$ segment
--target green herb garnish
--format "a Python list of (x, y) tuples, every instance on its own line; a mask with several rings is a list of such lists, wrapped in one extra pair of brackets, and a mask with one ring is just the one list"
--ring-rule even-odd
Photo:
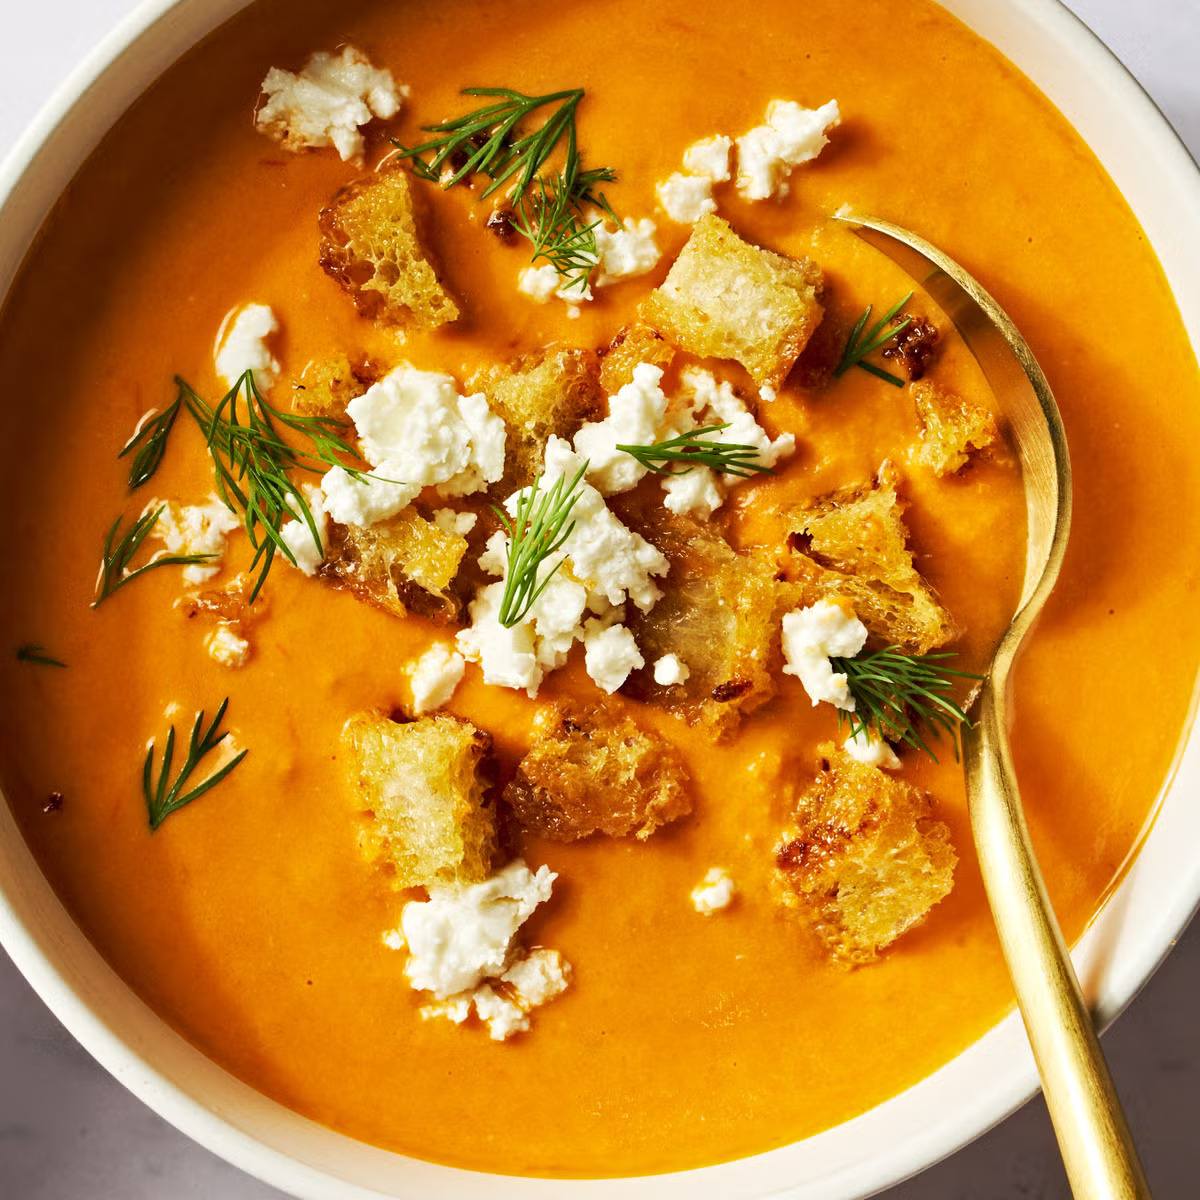
[(68, 667), (66, 663), (50, 655), (41, 644), (27, 643), (20, 646), (15, 653), (18, 661), (60, 668)]
[(893, 305), (880, 319), (868, 328), (874, 305), (868, 305), (857, 321), (849, 337), (840, 362), (834, 372), (836, 378), (855, 366), (897, 387), (904, 387), (904, 380), (873, 363), (865, 361), (867, 356), (877, 351), (911, 324), (912, 318), (906, 317), (894, 326), (889, 324), (913, 296), (910, 292)]
[[(714, 440), (704, 440), (706, 436), (728, 428), (727, 422), (701, 427), (667, 440), (650, 445), (617, 444), (616, 449), (629, 454), (650, 471), (662, 475), (685, 474), (696, 466), (705, 466), (718, 473), (748, 478), (756, 474), (773, 473), (772, 468), (757, 461), (759, 448), (749, 444), (725, 443)], [(681, 469), (676, 469), (672, 464), (687, 464)]]
[(156, 472), (164, 456), (169, 435), (182, 405), (182, 398), (178, 393), (175, 399), (164, 411), (151, 410), (139, 423), (133, 434), (118, 454), (119, 460), (134, 453), (128, 479), (129, 490), (133, 491), (145, 484)]
[[(507, 88), (467, 88), (463, 94), (493, 101), (467, 114), (424, 129), (437, 136), (410, 148), (397, 142), (401, 157), (411, 160), (415, 173), (448, 189), (481, 174), (491, 179), (479, 195), (484, 200), (509, 183), (506, 199), (513, 207), (512, 227), (533, 245), (532, 262), (544, 258), (565, 279), (563, 290), (583, 292), (598, 256), (594, 230), (604, 217), (588, 218), (584, 207), (591, 204), (618, 223), (616, 215), (598, 186), (615, 179), (615, 171), (606, 167), (583, 170), (578, 146), (576, 115), (585, 90), (572, 89), (533, 97)], [(525, 127), (530, 118), (545, 108), (551, 110), (538, 127), (526, 133)], [(561, 144), (564, 163), (558, 172), (546, 168)]]
[(560, 549), (575, 527), (569, 517), (581, 493), (580, 485), (588, 465), (585, 461), (569, 482), (562, 475), (548, 491), (539, 491), (541, 477), (519, 496), (514, 518), (498, 507), (494, 508), (509, 538), (505, 584), (499, 614), (500, 623), (506, 627), (514, 626), (523, 620), (563, 563), (562, 558), (539, 579), (539, 572), (546, 559)]
[(898, 647), (891, 647), (852, 658), (834, 657), (831, 661), (834, 668), (845, 675), (856, 706), (853, 712), (839, 711), (839, 719), (849, 726), (849, 736), (873, 733), (884, 740), (905, 743), (924, 752), (937, 762), (937, 757), (921, 733), (922, 727), (936, 738), (943, 733), (949, 736), (957, 759), (959, 726), (971, 724), (966, 713), (953, 698), (954, 680), (980, 680), (981, 676), (943, 666), (954, 654), (942, 653), (914, 656), (903, 653)]
[[(217, 493), (231, 511), (243, 514), (244, 529), (255, 553), (249, 570), (259, 572), (249, 602), (255, 601), (270, 571), (278, 550), (294, 565), (295, 557), (280, 533), (287, 519), (294, 516), (305, 522), (318, 549), (323, 544), (304, 494), (288, 473), (295, 471), (323, 474), (334, 466), (342, 466), (354, 479), (363, 480), (374, 477), (341, 461), (342, 456), (354, 456), (354, 449), (336, 432), (340, 424), (332, 417), (298, 415), (273, 407), (258, 390), (252, 371), (247, 371), (213, 408), (184, 379), (177, 379), (180, 397), (204, 433), (213, 463)], [(309, 443), (301, 450), (281, 437), (281, 428), (303, 437)]]
[(170, 778), (175, 745), (175, 728), (171, 726), (166, 737), (162, 759), (155, 779), (155, 744), (153, 740), (149, 744), (143, 772), (143, 791), (151, 830), (156, 831), (166, 818), (193, 801), (223, 780), (242, 760), (248, 752), (245, 748), (189, 791), (183, 789), (204, 758), (225, 740), (229, 731), (216, 732), (224, 716), (229, 702), (227, 697), (219, 707), (210, 724), (204, 729), (204, 710), (197, 713), (192, 727), (184, 760), (173, 783)]
[(119, 516), (108, 531), (105, 541), (101, 565), (96, 585), (96, 594), (91, 607), (97, 607), (125, 584), (153, 569), (174, 565), (193, 565), (208, 561), (216, 556), (209, 554), (158, 554), (139, 567), (131, 569), (130, 564), (146, 539), (153, 530), (166, 506), (161, 504), (155, 511), (142, 513), (125, 533), (118, 535), (123, 518)]

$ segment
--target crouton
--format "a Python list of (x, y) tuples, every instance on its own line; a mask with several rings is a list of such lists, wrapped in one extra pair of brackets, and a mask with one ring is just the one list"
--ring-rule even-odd
[(691, 722), (706, 725), (719, 737), (731, 733), (744, 716), (765, 704), (776, 692), (775, 675), (779, 665), (779, 618), (798, 596), (795, 589), (777, 580), (774, 556), (758, 546), (736, 552), (712, 525), (657, 509), (647, 516), (643, 533), (671, 562), (662, 598), (648, 614), (630, 615), (630, 626), (648, 665), (665, 655), (676, 654), (689, 669), (685, 683), (664, 687), (654, 684), (651, 667), (637, 672), (624, 690), (640, 699), (672, 709)]
[(928, 381), (912, 384), (911, 391), (920, 425), (919, 442), (912, 455), (913, 460), (929, 468), (939, 477), (960, 471), (974, 453), (985, 451), (997, 442), (999, 434), (995, 420), (991, 413), (981, 406), (947, 391)]
[(675, 350), (662, 336), (648, 325), (638, 322), (623, 328), (615, 335), (607, 348), (601, 352), (600, 386), (604, 393), (611, 396), (632, 380), (635, 366), (647, 361), (666, 370), (675, 358)]
[(398, 326), (431, 329), (458, 318), (460, 310), (442, 284), (429, 253), (418, 232), (412, 188), (407, 172), (394, 168), (359, 180), (340, 190), (320, 215), (320, 265), (349, 292), (358, 310), (367, 318)]
[(880, 641), (921, 655), (952, 640), (957, 633), (953, 620), (915, 566), (903, 517), (904, 506), (897, 494), (898, 475), (890, 463), (883, 464), (875, 483), (843, 489), (790, 514), (791, 573), (800, 590), (799, 603), (810, 604), (821, 598), (840, 597), (849, 602), (872, 635)]
[(346, 407), (350, 401), (363, 393), (379, 376), (372, 363), (353, 364), (345, 354), (336, 354), (330, 357), (309, 362), (298, 380), (292, 384), (292, 409), (302, 415), (332, 418), (341, 421), (346, 420)]
[(583, 422), (602, 417), (603, 411), (595, 355), (582, 349), (551, 348), (520, 360), (510, 368), (494, 371), (477, 380), (479, 387), (486, 393), (491, 409), (503, 418), (508, 428), (505, 475), (496, 490), (503, 495), (531, 483), (542, 471), (545, 444), (554, 433), (569, 440)]
[(367, 526), (345, 526), (331, 522), (327, 539), (325, 572), (364, 600), (402, 617), (411, 611), (436, 620), (454, 622), (462, 615), (462, 598), (450, 589), (469, 546), (465, 536), (435, 523), (410, 507), (390, 519)]
[(532, 744), (502, 795), (522, 828), (557, 841), (573, 841), (599, 832), (612, 837), (635, 836), (643, 841), (662, 826), (691, 812), (686, 770), (673, 748), (657, 734), (644, 730), (610, 705), (580, 707), (557, 705), (541, 714)]
[(925, 918), (931, 908), (951, 891), (957, 858), (946, 824), (934, 818), (930, 796), (874, 767), (860, 763), (828, 743), (821, 747), (822, 763), (814, 783), (797, 802), (794, 828), (786, 834), (775, 855), (782, 902), (802, 914), (834, 958), (849, 965), (866, 963)]
[(761, 388), (781, 385), (820, 322), (824, 311), (819, 297), (824, 281), (820, 270), (811, 260), (791, 258), (744, 242), (724, 220), (709, 213), (699, 221), (661, 286), (650, 295), (643, 310), (646, 321), (679, 347), (699, 356), (731, 359), (741, 363)]
[(496, 847), (495, 809), (486, 796), (485, 764), (491, 749), (491, 737), (469, 722), (443, 713), (400, 724), (378, 713), (361, 713), (350, 718), (344, 728), (356, 797), (362, 816), (360, 846), (368, 861), (388, 868), (396, 888), (479, 882), (489, 876)]

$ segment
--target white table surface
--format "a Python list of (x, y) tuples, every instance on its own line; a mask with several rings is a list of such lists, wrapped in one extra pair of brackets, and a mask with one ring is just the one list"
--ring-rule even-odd
[[(0, 952), (0, 1200), (268, 1200), (282, 1195), (227, 1165), (167, 1125), (104, 1073), (69, 1037)], [(1104, 1041), (1158, 1200), (1197, 1196), (1197, 1116), (1200, 1088), (1200, 922)], [(136, 0), (0, 0), (0, 150), (2, 154), (68, 70)], [(1200, 0), (1068, 0), (1069, 4), (1118, 52), (1200, 158)], [(886, 1194), (888, 1200), (1063, 1200), (1069, 1197), (1043, 1104), (1039, 1100), (950, 1160)]]

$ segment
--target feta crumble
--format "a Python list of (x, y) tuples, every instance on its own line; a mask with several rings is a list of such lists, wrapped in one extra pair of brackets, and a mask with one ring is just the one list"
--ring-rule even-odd
[(272, 308), (263, 304), (251, 303), (231, 309), (222, 321), (214, 345), (214, 361), (216, 372), (229, 388), (233, 388), (248, 370), (253, 371), (256, 385), (264, 393), (272, 388), (279, 377), (280, 365), (270, 349), (269, 341), (281, 329)]
[(571, 968), (556, 950), (538, 948), (518, 958), (500, 979), (505, 986), (503, 994), (489, 983), (482, 984), (472, 992), (423, 1007), (420, 1011), (423, 1019), (444, 1018), (461, 1025), (474, 1009), (477, 1016), (487, 1027), (491, 1040), (502, 1041), (517, 1033), (529, 1031), (531, 1011), (559, 995), (568, 987)]
[(260, 87), (265, 100), (255, 115), (255, 128), (282, 143), (288, 150), (333, 146), (343, 160), (361, 160), (365, 145), (360, 129), (374, 119), (389, 119), (397, 115), (409, 89), (397, 85), (390, 70), (375, 68), (360, 50), (346, 45), (339, 54), (315, 52), (298, 74), (272, 67)]
[(518, 274), (518, 290), (539, 303), (546, 303), (556, 297), (572, 305), (593, 299), (593, 294), (589, 285), (580, 286), (578, 280), (573, 280), (570, 289), (566, 287), (564, 278), (551, 263), (527, 266)]
[(211, 658), (222, 665), (233, 668), (241, 667), (248, 661), (251, 649), (249, 641), (237, 632), (233, 625), (225, 621), (220, 621), (208, 635), (205, 642), (207, 651)]
[(682, 224), (693, 224), (705, 215), (716, 211), (717, 204), (713, 194), (713, 180), (705, 176), (676, 172), (658, 184), (656, 190), (659, 203), (669, 219)]
[(292, 510), (295, 519), (284, 524), (280, 531), (281, 538), (293, 555), (296, 567), (308, 576), (313, 575), (323, 560), (328, 521), (324, 491), (318, 486), (306, 484), (301, 488), (320, 541), (315, 541), (311, 530), (293, 505)]
[(825, 700), (843, 711), (854, 711), (855, 703), (844, 674), (834, 670), (830, 658), (835, 657), (853, 657), (861, 651), (867, 639), (867, 629), (851, 612), (828, 600), (821, 600), (785, 615), (782, 620), (782, 640), (785, 663), (783, 671), (799, 678), (814, 706)]
[(478, 520), (476, 513), (460, 511), (448, 508), (441, 508), (434, 511), (431, 515), (434, 524), (444, 532), (457, 535), (465, 538), (474, 528)]
[(795, 102), (775, 99), (768, 105), (765, 124), (756, 127), (737, 139), (738, 158), (737, 189), (746, 200), (759, 200), (785, 196), (789, 189), (788, 179), (795, 167), (814, 160), (828, 143), (827, 131), (840, 123), (840, 112), (836, 99), (810, 111)]
[(604, 622), (593, 619), (587, 622), (584, 633), (585, 665), (588, 674), (605, 693), (612, 694), (622, 686), (632, 671), (643, 667), (644, 661), (633, 635), (623, 623), (606, 626)]
[(653, 665), (653, 676), (655, 683), (661, 686), (672, 686), (684, 684), (690, 676), (690, 668), (681, 660), (677, 654), (671, 653), (660, 657)]
[(592, 282), (597, 287), (608, 286), (627, 279), (643, 275), (654, 269), (662, 255), (655, 240), (655, 223), (647, 218), (637, 219), (625, 218), (622, 228), (612, 229), (606, 224), (598, 225), (594, 232), (599, 262)]
[(690, 894), (691, 903), (696, 912), (705, 916), (709, 916), (730, 906), (736, 894), (736, 888), (732, 878), (723, 867), (711, 867)]
[(410, 665), (410, 680), (413, 700), (412, 709), (414, 715), (419, 716), (442, 707), (450, 700), (465, 672), (465, 659), (445, 643), (436, 643)]
[(725, 135), (715, 135), (696, 141), (685, 150), (683, 157), (684, 170), (693, 175), (704, 177), (715, 183), (728, 181), (731, 177), (730, 158), (733, 145), (732, 139)]
[(384, 461), (374, 467), (370, 474), (357, 477), (340, 466), (332, 468), (322, 478), (320, 482), (326, 514), (339, 524), (368, 526), (393, 516), (407, 507), (422, 489), (420, 484), (394, 481), (400, 477), (400, 467)]
[(898, 769), (901, 765), (901, 761), (889, 744), (874, 731), (861, 730), (844, 740), (843, 748), (850, 757), (861, 763), (885, 769)]
[(609, 414), (603, 421), (585, 423), (575, 435), (574, 448), (579, 457), (588, 459), (587, 479), (605, 496), (631, 490), (647, 473), (648, 469), (630, 454), (618, 449), (619, 445), (643, 445), (656, 443), (666, 415), (668, 400), (661, 387), (663, 369), (650, 363), (641, 363), (634, 367), (632, 380), (620, 388), (609, 400)]
[(162, 511), (150, 534), (162, 542), (166, 553), (174, 555), (204, 554), (213, 556), (212, 560), (185, 566), (182, 573), (184, 580), (190, 583), (202, 583), (220, 572), (227, 536), (242, 525), (240, 519), (214, 494), (208, 503), (200, 505), (182, 505), (177, 502), (152, 499), (140, 515), (147, 516), (161, 507)]

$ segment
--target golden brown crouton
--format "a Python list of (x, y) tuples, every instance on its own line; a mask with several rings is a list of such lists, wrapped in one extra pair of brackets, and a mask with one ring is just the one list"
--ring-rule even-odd
[(299, 380), (292, 385), (292, 409), (304, 415), (345, 420), (347, 403), (362, 394), (379, 375), (370, 363), (354, 365), (345, 354), (336, 354), (330, 357), (309, 362), (303, 371)]
[(941, 388), (928, 380), (912, 384), (911, 390), (920, 424), (920, 443), (913, 453), (914, 461), (930, 468), (939, 477), (961, 470), (973, 454), (987, 449), (995, 444), (999, 436), (995, 419), (986, 409)]
[(466, 538), (429, 520), (411, 507), (393, 517), (369, 526), (347, 526), (331, 523), (327, 539), (325, 571), (361, 598), (401, 617), (411, 610), (430, 618), (446, 621), (458, 620), (462, 609), (462, 599), (450, 590), (468, 547)]
[(820, 322), (823, 311), (819, 296), (824, 281), (820, 269), (808, 259), (797, 260), (744, 242), (723, 219), (709, 213), (699, 221), (661, 286), (649, 296), (643, 311), (648, 322), (683, 349), (702, 357), (732, 359), (741, 363), (759, 386), (780, 386)]
[(467, 721), (443, 713), (400, 724), (376, 712), (351, 716), (342, 733), (349, 749), (358, 804), (364, 819), (359, 842), (368, 860), (391, 868), (396, 888), (481, 881), (489, 875), (496, 846), (495, 810), (485, 795), (484, 762), (491, 749), (491, 737)]
[(957, 633), (952, 619), (915, 567), (903, 518), (904, 506), (896, 491), (898, 477), (893, 465), (885, 463), (874, 483), (843, 489), (791, 514), (792, 573), (800, 587), (800, 602), (810, 604), (821, 598), (844, 598), (876, 639), (922, 655), (950, 641)]
[(607, 348), (601, 352), (600, 385), (606, 395), (613, 395), (632, 380), (634, 368), (641, 363), (647, 362), (667, 370), (675, 356), (675, 350), (662, 336), (648, 325), (638, 322), (620, 329)]
[(658, 507), (642, 523), (641, 532), (669, 558), (670, 570), (663, 587), (664, 596), (648, 614), (632, 614), (629, 622), (648, 665), (665, 655), (676, 654), (691, 672), (684, 684), (662, 687), (653, 683), (651, 667), (636, 673), (625, 690), (637, 697), (676, 710), (692, 722), (708, 725), (718, 737), (732, 732), (742, 718), (768, 701), (776, 691), (775, 674), (779, 666), (779, 631), (781, 614), (796, 601), (796, 589), (777, 580), (775, 557), (757, 546), (737, 553), (712, 525), (673, 515)]
[(513, 367), (491, 372), (477, 382), (486, 393), (491, 409), (503, 418), (508, 428), (505, 475), (496, 490), (505, 495), (532, 482), (542, 471), (545, 444), (552, 434), (569, 439), (584, 421), (603, 416), (602, 399), (599, 391), (595, 354), (581, 349), (551, 348), (519, 360)]
[(656, 734), (645, 730), (610, 706), (573, 707), (558, 705), (542, 714), (531, 745), (503, 794), (522, 828), (558, 841), (572, 841), (598, 832), (615, 837), (648, 838), (661, 826), (691, 812), (686, 770), (672, 746)]
[(946, 824), (933, 818), (933, 804), (927, 794), (826, 744), (821, 747), (822, 765), (812, 787), (798, 800), (794, 826), (777, 850), (777, 871), (783, 902), (805, 916), (832, 956), (847, 964), (864, 964), (925, 918), (931, 907), (951, 892), (957, 859)]
[(320, 215), (320, 265), (350, 293), (358, 310), (368, 318), (403, 327), (433, 328), (458, 318), (459, 309), (442, 284), (429, 253), (419, 235), (414, 209), (414, 198), (409, 175), (401, 169), (393, 169), (355, 181), (337, 193)]

